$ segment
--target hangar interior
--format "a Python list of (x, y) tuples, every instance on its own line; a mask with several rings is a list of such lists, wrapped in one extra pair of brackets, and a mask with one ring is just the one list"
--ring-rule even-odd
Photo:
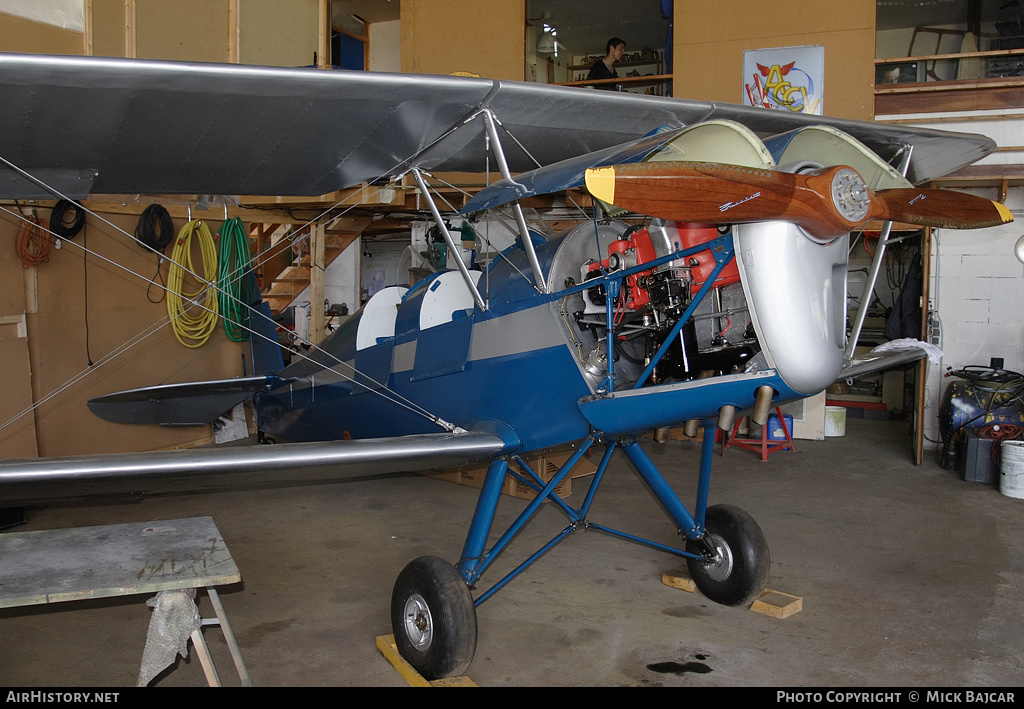
[[(951, 461), (940, 418), (948, 383), (947, 371), (975, 367), (1024, 371), (1024, 331), (1018, 314), (1024, 287), (1020, 226), (1011, 223), (972, 232), (897, 224), (881, 277), (867, 297), (862, 291), (883, 226), (871, 223), (851, 240), (846, 301), (851, 319), (867, 299), (867, 320), (858, 343), (865, 351), (886, 340), (885, 323), (918, 260), (923, 270), (914, 337), (942, 348), (940, 364), (922, 361), (838, 386), (784, 411), (793, 416), (795, 447), (766, 456), (733, 445), (715, 454), (712, 501), (740, 505), (758, 520), (772, 549), (769, 588), (802, 598), (802, 610), (783, 620), (721, 605), (662, 583), (680, 560), (582, 527), (480, 608), (477, 655), (467, 674), (481, 685), (767, 686), (1021, 686), (1019, 642), (1024, 529), (1019, 499), (1003, 493), (976, 439)], [(984, 159), (928, 183), (1000, 201), (1017, 217), (1023, 208), (1024, 16), (1016, 5), (995, 0), (854, 0), (838, 8), (809, 0), (693, 4), (643, 2), (625, 18), (619, 2), (548, 0), (304, 0), (300, 2), (101, 0), (26, 3), (0, 2), (0, 51), (416, 74), (457, 75), (580, 87), (608, 37), (624, 37), (630, 55), (619, 65), (625, 91), (725, 103), (742, 101), (744, 51), (777, 47), (823, 46), (824, 114), (838, 118), (982, 134), (999, 146)], [(250, 251), (260, 256), (259, 289), (276, 317), (286, 358), (336, 331), (377, 292), (454, 268), (458, 258), (482, 268), (516, 243), (515, 222), (506, 214), (471, 222), (449, 215), (448, 228), (462, 234), (463, 254), (444, 247), (411, 175), (383, 189), (368, 183), (323, 195), (89, 194), (84, 229), (35, 265), (24, 262), (13, 247), (0, 247), (0, 360), (4, 373), (0, 458), (26, 459), (239, 445), (257, 432), (249, 409), (204, 427), (128, 426), (93, 417), (85, 402), (105, 394), (159, 384), (242, 377), (252, 373), (249, 348), (216, 329), (202, 347), (184, 347), (172, 327), (154, 327), (168, 310), (160, 293), (170, 268), (130, 239), (150, 203), (165, 207), (175, 234), (195, 218), (220, 225), (237, 216)], [(457, 559), (479, 492), (437, 476), (388, 471), (328, 484), (32, 506), (3, 512), (13, 527), (0, 534), (210, 516), (215, 520), (242, 577), (220, 593), (254, 685), (406, 685), (373, 645), (391, 630), (387, 598), (402, 566), (419, 555)], [(0, 609), (0, 638), (11, 651), (0, 656), (0, 676), (13, 686), (121, 686), (135, 683), (151, 612), (138, 596)], [(619, 452), (594, 507), (612, 523), (671, 545), (673, 532)], [(701, 445), (680, 430), (665, 443), (640, 443), (687, 503), (700, 471)], [(587, 221), (571, 204), (589, 198), (579, 189), (523, 199), (525, 219), (548, 235)], [(455, 211), (496, 178), (489, 172), (428, 174), (430, 185)], [(57, 199), (1, 200), (0, 239), (14, 245), (27, 215), (50, 216)], [(565, 525), (548, 502), (514, 543), (534, 549)], [(152, 681), (154, 686), (198, 686), (207, 682), (194, 652)], [(994, 384), (1005, 400), (1011, 437), (1021, 421), (1021, 383), (1011, 376)], [(224, 684), (234, 684), (228, 648), (219, 634), (206, 633)], [(512, 496), (499, 504), (496, 521), (511, 523), (525, 504)], [(827, 413), (844, 407), (842, 435), (825, 435)], [(571, 505), (586, 496), (588, 477), (572, 478)], [(214, 616), (209, 598), (200, 594), (199, 613)]]

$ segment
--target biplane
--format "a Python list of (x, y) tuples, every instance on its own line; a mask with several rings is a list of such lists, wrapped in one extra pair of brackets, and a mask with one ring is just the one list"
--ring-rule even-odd
[[(255, 372), (242, 378), (163, 385), (113, 394), (89, 402), (93, 413), (118, 423), (210, 423), (240, 401), (252, 400), (261, 435), (277, 445), (14, 461), (0, 464), (0, 502), (7, 504), (66, 496), (188, 489), (428, 468), (486, 460), (487, 473), (460, 558), (453, 564), (431, 556), (414, 560), (398, 575), (390, 607), (400, 653), (428, 678), (462, 673), (472, 660), (477, 638), (476, 608), (576, 529), (596, 530), (684, 558), (701, 592), (717, 603), (741, 605), (763, 591), (769, 571), (769, 547), (755, 520), (733, 505), (708, 506), (715, 432), (745, 414), (762, 424), (776, 405), (816, 394), (840, 376), (886, 363), (854, 361), (847, 329), (847, 235), (870, 219), (955, 228), (982, 228), (1011, 220), (1005, 207), (980, 197), (915, 186), (972, 163), (996, 148), (987, 137), (702, 102), (483, 79), (69, 57), (0, 55), (0, 198), (80, 199), (92, 194), (318, 195), (359, 183), (384, 184), (411, 175), (451, 254), (458, 248), (423, 176), (432, 170), (480, 171), (491, 160), (503, 178), (480, 191), (461, 210), (462, 217), (500, 209), (517, 225), (516, 241), (479, 270), (462, 261), (411, 286), (388, 286), (302, 359), (283, 367), (267, 306), (249, 302)], [(674, 546), (602, 525), (590, 518), (591, 505), (615, 451), (624, 453), (682, 537)], [(649, 430), (673, 426), (702, 437), (698, 490), (691, 511), (636, 441)], [(546, 501), (561, 510), (569, 523), (553, 539), (480, 594), (472, 591), (519, 531)], [(517, 199), (578, 188), (588, 191), (595, 205), (578, 227), (546, 236), (529, 223)], [(502, 485), (510, 474), (538, 493), (506, 531), (492, 530)], [(593, 482), (578, 508), (560, 497), (555, 489), (583, 455), (602, 450)], [(572, 452), (552, 478), (543, 478), (524, 460), (528, 454), (562, 448)], [(891, 362), (917, 359), (921, 353), (896, 353)]]

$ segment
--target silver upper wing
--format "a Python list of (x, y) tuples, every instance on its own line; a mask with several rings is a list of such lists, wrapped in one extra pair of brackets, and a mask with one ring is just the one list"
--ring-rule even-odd
[[(662, 127), (678, 127), (712, 119), (731, 119), (765, 137), (815, 123), (833, 126), (859, 139), (888, 162), (908, 144), (914, 151), (909, 179), (916, 184), (951, 172), (989, 154), (996, 145), (984, 136), (836, 119), (723, 104), (517, 82), (442, 76), (389, 74), (84, 57), (0, 54), (0, 158), (77, 199), (91, 194), (163, 193), (315, 195), (401, 173), (410, 166), (448, 170), (481, 170), (484, 156), (483, 125), (465, 121), (481, 109), (489, 109), (521, 146), (505, 145), (511, 170), (524, 171), (633, 140)], [(50, 193), (19, 171), (0, 165), (0, 197), (51, 197)]]

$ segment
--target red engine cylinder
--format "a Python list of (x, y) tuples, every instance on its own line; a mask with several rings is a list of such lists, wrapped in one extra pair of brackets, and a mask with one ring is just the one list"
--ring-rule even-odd
[[(719, 236), (717, 227), (713, 225), (677, 223), (680, 245), (684, 249), (692, 248), (708, 242)], [(714, 254), (710, 248), (699, 252), (688, 258), (689, 262), (697, 261), (697, 265), (691, 266), (694, 283), (694, 287), (700, 287), (710, 275), (716, 264)], [(725, 266), (714, 283), (715, 288), (740, 282), (740, 278), (737, 264), (734, 258), (730, 263)]]

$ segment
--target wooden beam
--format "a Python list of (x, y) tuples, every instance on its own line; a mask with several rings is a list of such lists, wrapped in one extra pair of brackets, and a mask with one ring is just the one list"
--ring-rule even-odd
[(325, 69), (331, 68), (331, 0), (318, 0), (318, 47), (317, 64), (318, 68)]
[(937, 54), (890, 58), (878, 59), (874, 62), (876, 66), (886, 64), (895, 63), (929, 61), (944, 60), (957, 60), (969, 58), (995, 58), (1012, 56), (1024, 54), (1024, 49), (1012, 49), (1008, 50), (995, 50), (972, 52), (968, 52), (949, 54)]
[(84, 9), (83, 54), (86, 56), (92, 56), (94, 52), (94, 36), (93, 13), (93, 0), (85, 0)]
[(875, 115), (894, 115), (914, 113), (930, 113), (948, 111), (991, 110), (1014, 109), (1024, 105), (1024, 84), (1018, 78), (1015, 82), (1003, 80), (997, 85), (974, 82), (967, 84), (935, 86), (929, 85), (925, 88), (898, 93), (891, 92), (883, 93), (876, 90), (875, 103)]
[(239, 44), (240, 26), (240, 0), (228, 0), (228, 26), (227, 49), (227, 62), (236, 64), (240, 62), (240, 48)]
[(346, 215), (326, 221), (325, 232), (329, 235), (342, 235), (355, 234), (357, 237), (372, 225), (374, 219), (370, 216), (354, 216)]
[[(191, 210), (192, 218), (200, 218), (213, 222), (219, 222), (225, 220), (225, 211), (222, 205), (203, 210), (199, 210), (184, 197), (180, 195), (171, 196), (170, 199), (179, 200), (179, 203), (167, 202), (158, 197), (129, 202), (119, 201), (117, 196), (105, 195), (97, 195), (83, 201), (83, 206), (90, 211), (102, 214), (141, 215), (147, 206), (155, 202), (161, 202), (173, 219), (187, 219)], [(248, 222), (274, 222), (287, 223), (302, 219), (313, 219), (323, 210), (312, 210), (256, 208), (230, 205), (227, 209), (227, 218), (239, 217)], [(56, 201), (40, 200), (35, 203), (42, 208), (52, 208)]]
[(125, 0), (125, 58), (136, 58), (136, 0)]
[(324, 275), (325, 271), (325, 242), (326, 236), (322, 222), (316, 221), (313, 226), (310, 237), (311, 263), (310, 283), (311, 287), (311, 314), (309, 340), (314, 344), (319, 344), (324, 337), (326, 328)]
[(321, 195), (301, 196), (252, 195), (241, 197), (240, 201), (247, 205), (307, 205), (313, 207), (320, 207), (327, 205), (334, 207), (361, 205), (401, 206), (404, 202), (403, 190), (390, 186), (381, 186), (364, 183), (360, 186), (332, 192)]

